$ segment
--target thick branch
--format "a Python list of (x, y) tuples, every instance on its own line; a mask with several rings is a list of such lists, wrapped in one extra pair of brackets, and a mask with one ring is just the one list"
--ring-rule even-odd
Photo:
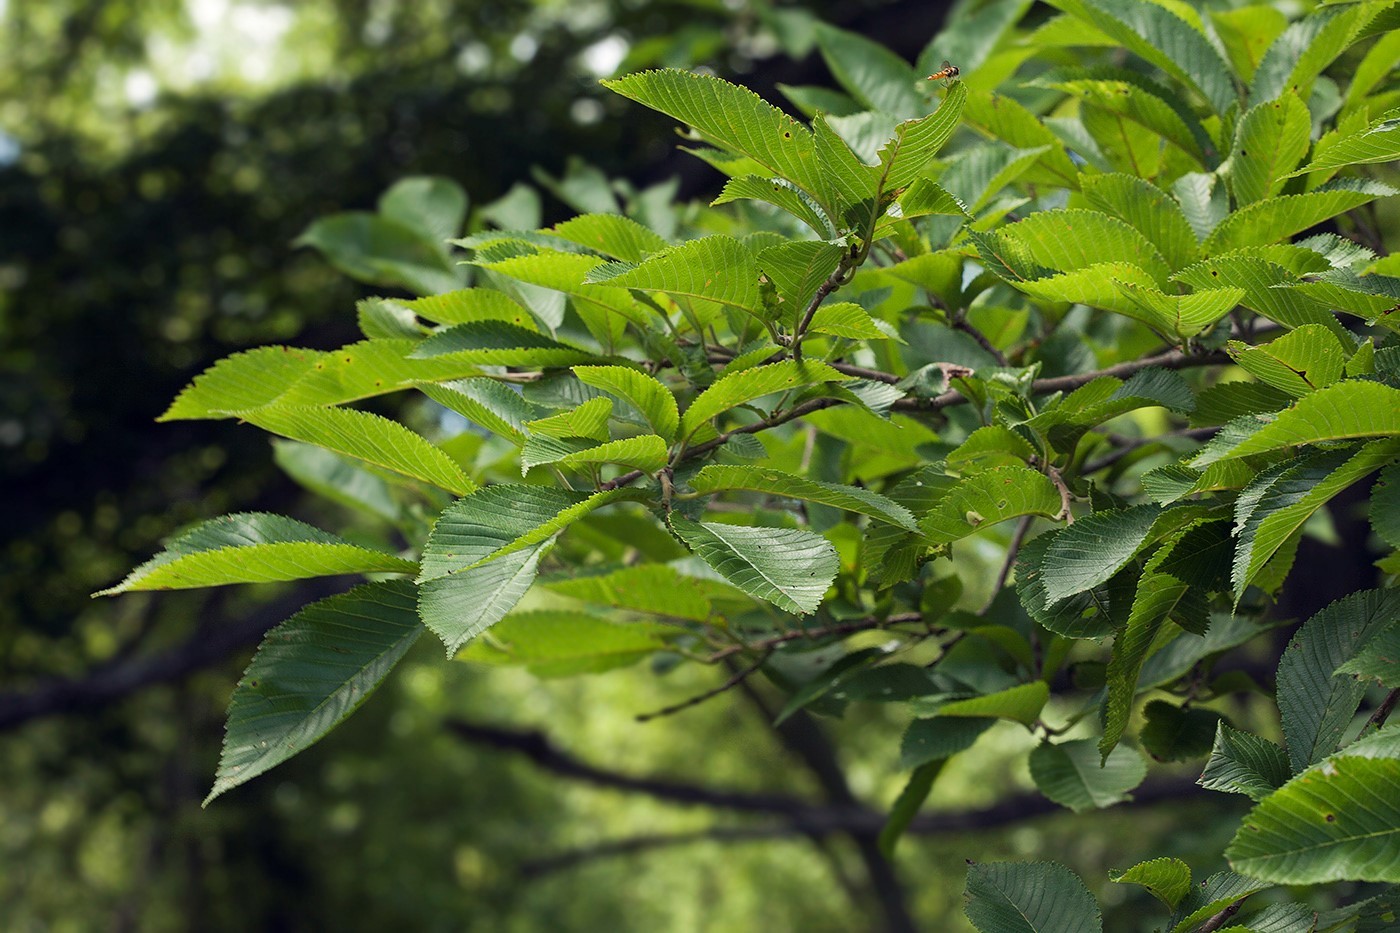
[(30, 720), (51, 715), (80, 712), (107, 706), (149, 686), (177, 681), (198, 671), (224, 663), (235, 652), (254, 646), (266, 632), (284, 620), (310, 600), (327, 595), (335, 590), (322, 580), (310, 587), (303, 587), (290, 597), (265, 606), (241, 619), (216, 618), (198, 629), (184, 642), (165, 651), (135, 658), (127, 658), (97, 667), (80, 679), (56, 680), (38, 684), (29, 690), (0, 694), (0, 731), (16, 728)]
[[(644, 835), (608, 841), (546, 857), (526, 864), (521, 872), (529, 878), (575, 867), (595, 859), (630, 855), (652, 849), (708, 841), (735, 842), (762, 841), (792, 837), (819, 837), (824, 835), (876, 832), (883, 826), (885, 815), (874, 811), (822, 809), (814, 807), (808, 812), (783, 822), (746, 826), (718, 826), (698, 831), (669, 834)], [(993, 830), (1030, 819), (1067, 813), (1064, 809), (1036, 793), (1013, 797), (990, 809), (973, 811), (926, 814), (915, 818), (906, 831), (908, 835), (924, 836)], [(1148, 784), (1137, 791), (1133, 800), (1118, 805), (1122, 807), (1148, 806), (1198, 793), (1201, 789), (1187, 779)]]
[(475, 744), (523, 754), (534, 764), (554, 774), (602, 787), (643, 794), (677, 804), (702, 805), (741, 811), (786, 815), (805, 815), (813, 806), (800, 799), (784, 795), (730, 791), (662, 779), (632, 776), (594, 766), (557, 747), (543, 732), (518, 730), (473, 723), (458, 719), (446, 721), (447, 728), (458, 737)]

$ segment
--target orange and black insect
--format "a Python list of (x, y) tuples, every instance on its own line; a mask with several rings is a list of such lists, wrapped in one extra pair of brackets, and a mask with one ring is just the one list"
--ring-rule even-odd
[(942, 69), (928, 76), (928, 80), (943, 80), (947, 86), (960, 77), (960, 69), (955, 65), (951, 64), (948, 60), (944, 60)]

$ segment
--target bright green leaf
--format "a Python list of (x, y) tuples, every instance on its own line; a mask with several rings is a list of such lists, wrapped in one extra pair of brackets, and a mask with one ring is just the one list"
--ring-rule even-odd
[(424, 631), (414, 606), (414, 586), (405, 580), (366, 584), (312, 604), (269, 632), (233, 693), (219, 769), (205, 805), (226, 791), (261, 774), (312, 745), (361, 705)]
[(670, 524), (690, 548), (723, 577), (750, 595), (792, 612), (809, 615), (819, 606), (839, 568), (839, 559), (833, 546), (822, 536), (800, 529), (756, 527), (689, 521), (673, 515)]

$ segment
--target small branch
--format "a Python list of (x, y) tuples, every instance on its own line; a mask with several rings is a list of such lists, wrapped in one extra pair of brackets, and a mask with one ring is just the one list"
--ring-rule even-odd
[[(1178, 369), (1200, 366), (1222, 365), (1231, 361), (1224, 354), (1190, 355), (1173, 350), (1140, 360), (1122, 363), (1095, 372), (1038, 380), (1032, 384), (1032, 392), (1038, 394), (1075, 389), (1103, 376), (1125, 377), (1151, 367)], [(816, 411), (844, 403), (841, 399), (827, 397), (808, 400), (786, 411), (754, 423), (736, 428), (702, 444), (686, 449), (678, 460), (683, 461), (700, 456), (720, 446), (735, 435), (747, 433), (759, 433)], [(891, 406), (894, 410), (925, 413), (967, 403), (967, 398), (951, 389), (931, 399), (907, 398), (898, 400)], [(645, 475), (642, 470), (634, 470), (601, 485), (599, 490), (611, 490), (630, 484)], [(899, 377), (873, 370), (848, 371), (852, 374), (897, 384)]]
[(948, 319), (953, 329), (960, 331), (971, 337), (976, 343), (996, 360), (999, 366), (1005, 367), (1009, 365), (1005, 355), (976, 327), (966, 319), (965, 309), (958, 309), (957, 311), (948, 315)]
[(793, 334), (791, 342), (791, 351), (793, 359), (799, 362), (802, 358), (802, 349), (801, 345), (807, 330), (820, 306), (829, 295), (849, 279), (853, 266), (847, 258), (844, 257), (826, 280), (817, 288)]
[(538, 767), (560, 776), (611, 789), (639, 793), (678, 804), (710, 806), (739, 811), (797, 816), (805, 814), (814, 807), (804, 800), (786, 795), (731, 791), (655, 778), (636, 777), (600, 768), (583, 761), (560, 749), (542, 732), (511, 729), (453, 719), (445, 721), (445, 726), (456, 736), (471, 743), (522, 754)]
[(1074, 520), (1071, 510), (1072, 496), (1058, 469), (1052, 466), (1047, 465), (1045, 469), (1046, 474), (1051, 480), (1059, 493), (1062, 506), (1060, 513), (1055, 518), (1063, 519), (1067, 525), (1072, 525)]
[(1383, 726), (1400, 699), (1400, 687), (1391, 690), (1364, 725), (1362, 731), (1374, 728), (1378, 730)]
[(865, 631), (885, 628), (892, 625), (922, 621), (922, 615), (915, 612), (892, 615), (884, 619), (870, 618), (837, 624), (817, 629), (806, 629), (786, 632), (752, 643), (744, 643), (727, 646), (716, 651), (706, 659), (706, 663), (716, 663), (736, 654), (754, 651), (770, 651), (783, 644), (801, 640), (814, 640)]
[(1212, 933), (1222, 928), (1224, 924), (1240, 910), (1247, 896), (1236, 900), (1214, 915), (1198, 928), (1197, 933)]
[[(626, 856), (653, 849), (707, 841), (736, 842), (778, 839), (797, 836), (820, 837), (838, 833), (879, 833), (887, 814), (866, 808), (847, 809), (813, 806), (808, 812), (782, 822), (751, 826), (718, 826), (696, 831), (671, 834), (651, 834), (601, 842), (596, 845), (570, 850), (522, 865), (522, 875), (530, 878), (573, 868), (599, 858)], [(1063, 808), (1037, 793), (1030, 793), (1010, 798), (995, 806), (984, 810), (928, 813), (917, 815), (906, 831), (911, 837), (985, 831), (1040, 817), (1066, 814)], [(1132, 799), (1117, 806), (1126, 808), (1147, 806), (1199, 793), (1200, 788), (1190, 780), (1142, 785)]]
[(1033, 521), (1033, 516), (1027, 515), (1021, 517), (1017, 524), (1005, 558), (994, 583), (991, 595), (987, 603), (979, 610), (978, 615), (984, 615), (988, 612), (1008, 580), (1009, 576), (1025, 538)]
[(687, 710), (734, 688), (759, 669), (772, 655), (775, 647), (768, 647), (751, 665), (738, 670), (722, 684), (703, 693), (676, 704), (671, 705), (650, 713), (638, 714), (635, 718), (637, 722), (646, 722)]
[(1111, 466), (1124, 457), (1146, 445), (1159, 442), (1172, 437), (1178, 437), (1199, 440), (1209, 439), (1219, 432), (1219, 427), (1204, 427), (1166, 433), (1155, 437), (1125, 439), (1116, 449), (1095, 460), (1088, 462), (1079, 470), (1080, 474), (1086, 476)]

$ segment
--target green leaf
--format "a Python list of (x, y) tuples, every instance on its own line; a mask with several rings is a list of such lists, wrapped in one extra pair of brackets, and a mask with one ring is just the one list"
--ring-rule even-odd
[(1026, 863), (969, 863), (965, 893), (965, 913), (980, 933), (1094, 933), (1103, 929), (1100, 908), (1079, 877), (1062, 865), (1052, 862)]
[(1000, 718), (1012, 720), (1028, 725), (1035, 722), (1049, 697), (1048, 684), (1038, 680), (993, 693), (947, 703), (938, 708), (938, 717)]
[(1269, 886), (1264, 883), (1227, 871), (1214, 874), (1187, 895), (1171, 919), (1171, 933), (1188, 933), (1229, 905)]
[(886, 822), (882, 828), (878, 840), (880, 851), (888, 858), (892, 859), (898, 842), (928, 797), (935, 781), (942, 769), (943, 761), (930, 761), (915, 768), (906, 785), (893, 804)]
[(846, 485), (816, 481), (801, 476), (767, 468), (743, 466), (708, 465), (691, 480), (691, 488), (698, 493), (705, 494), (725, 490), (750, 490), (779, 496), (816, 502), (836, 508), (871, 516), (910, 531), (919, 530), (913, 515), (909, 510), (884, 496), (868, 490)]
[(1132, 797), (1128, 792), (1140, 784), (1146, 775), (1147, 767), (1140, 754), (1127, 746), (1118, 746), (1101, 762), (1101, 755), (1092, 738), (1054, 744), (1044, 743), (1032, 751), (1029, 758), (1031, 776), (1042, 793), (1048, 798), (1076, 812), (1108, 807)]
[(591, 367), (573, 367), (574, 374), (584, 383), (623, 399), (639, 411), (656, 433), (668, 442), (674, 441), (679, 423), (679, 412), (674, 396), (659, 380), (645, 373), (624, 366), (595, 366)]
[(1287, 28), (1289, 18), (1281, 11), (1271, 6), (1255, 5), (1235, 9), (1211, 11), (1210, 18), (1236, 72), (1246, 82), (1251, 79), (1260, 61), (1277, 36)]
[(1042, 436), (1057, 450), (1072, 453), (1087, 429), (1125, 413), (1146, 407), (1163, 407), (1176, 412), (1190, 411), (1195, 403), (1193, 394), (1180, 375), (1172, 371), (1153, 367), (1139, 371), (1123, 383), (1113, 377), (1101, 377), (1077, 389), (1054, 407), (1029, 419), (1025, 425)]
[(1272, 197), (1257, 201), (1231, 213), (1214, 228), (1201, 247), (1206, 256), (1215, 256), (1245, 247), (1277, 242), (1376, 199), (1393, 195), (1394, 189), (1376, 182), (1354, 179), (1339, 179), (1307, 193)]
[(916, 768), (944, 760), (972, 746), (980, 736), (997, 723), (995, 718), (945, 718), (936, 717), (914, 719), (905, 731), (901, 744), (900, 761), (901, 768)]
[(1022, 466), (1008, 466), (988, 470), (965, 477), (937, 503), (933, 509), (919, 521), (925, 534), (936, 543), (950, 543), (999, 522), (1024, 515), (1040, 515), (1054, 518), (1060, 513), (1062, 506), (1060, 495), (1048, 477), (1036, 470)]
[(1027, 149), (1015, 149), (999, 143), (989, 143), (970, 148), (960, 153), (949, 167), (940, 177), (940, 183), (970, 214), (975, 214), (1003, 193), (1004, 189), (1031, 169), (1050, 150), (1043, 146)]
[(648, 563), (625, 568), (605, 575), (580, 577), (543, 583), (544, 588), (561, 595), (612, 608), (704, 622), (710, 617), (711, 602), (701, 581), (683, 575), (670, 565)]
[(812, 196), (784, 178), (768, 178), (757, 175), (745, 175), (727, 180), (719, 196), (711, 203), (715, 206), (739, 200), (755, 200), (774, 205), (804, 222), (821, 237), (835, 236), (836, 231), (831, 219)]
[(815, 196), (819, 196), (823, 187), (816, 182), (816, 163), (811, 132), (804, 126), (750, 91), (713, 76), (677, 70), (667, 69), (639, 73), (601, 82), (607, 88), (692, 126), (707, 138), (729, 150), (752, 159), (772, 174), (785, 178)]
[(475, 378), (435, 385), (421, 385), (419, 390), (439, 404), (460, 414), (474, 424), (510, 440), (517, 445), (523, 444), (528, 436), (528, 423), (546, 417), (547, 410), (524, 399), (520, 393), (506, 384), (490, 378)]
[(874, 340), (899, 339), (890, 325), (875, 319), (859, 305), (853, 302), (838, 302), (819, 306), (807, 329), (808, 333), (824, 333), (855, 340)]
[(1312, 122), (1308, 109), (1295, 93), (1286, 93), (1276, 99), (1259, 104), (1249, 109), (1239, 121), (1229, 159), (1231, 184), (1237, 204), (1241, 206), (1253, 203), (1278, 194), (1285, 180), (1307, 152)]
[(554, 610), (516, 613), (508, 616), (495, 625), (487, 636), (472, 643), (459, 656), (460, 660), (495, 664), (524, 666), (537, 677), (547, 678), (599, 673), (631, 665), (668, 647), (663, 636), (682, 631), (651, 623), (619, 623), (585, 613)]
[(1175, 275), (1174, 279), (1198, 289), (1211, 288), (1243, 288), (1245, 293), (1241, 301), (1246, 307), (1288, 327), (1321, 324), (1336, 332), (1341, 329), (1327, 306), (1298, 289), (1303, 280), (1282, 266), (1248, 250), (1232, 253), (1196, 264)]
[(120, 584), (93, 594), (99, 596), (135, 591), (181, 589), (243, 583), (256, 583), (302, 579), (311, 577), (378, 572), (413, 573), (417, 568), (415, 562), (352, 544), (337, 536), (293, 519), (267, 513), (238, 513), (205, 521), (172, 539), (162, 552), (134, 569)]
[(915, 89), (919, 78), (912, 66), (887, 48), (860, 35), (820, 23), (816, 29), (816, 39), (823, 58), (836, 81), (865, 109), (885, 111), (900, 117), (911, 117), (926, 108), (926, 98)]
[(1198, 23), (1183, 19), (1179, 10), (1140, 0), (1059, 0), (1058, 6), (1091, 24), (1131, 51), (1199, 92), (1219, 115), (1238, 102), (1238, 95), (1227, 64), (1207, 39)]
[(581, 215), (559, 224), (549, 231), (555, 235), (618, 260), (630, 262), (640, 262), (650, 254), (664, 249), (669, 245), (665, 239), (633, 219), (612, 212)]
[(371, 397), (409, 388), (420, 382), (435, 382), (477, 375), (480, 369), (472, 363), (461, 359), (419, 359), (411, 356), (419, 345), (419, 339), (367, 339), (327, 354), (308, 372), (272, 403), (277, 406), (330, 406)]
[(823, 382), (845, 382), (851, 379), (825, 364), (814, 360), (793, 361), (787, 360), (723, 376), (696, 398), (682, 415), (679, 434), (682, 439), (687, 439), (702, 425), (726, 411), (768, 395), (792, 390)]
[(1218, 724), (1215, 742), (1204, 770), (1197, 782), (1202, 787), (1223, 792), (1244, 794), (1256, 801), (1261, 800), (1290, 779), (1289, 760), (1284, 749), (1267, 740), (1246, 732), (1235, 730), (1222, 721)]
[(1314, 81), (1333, 60), (1352, 43), (1380, 7), (1368, 3), (1359, 3), (1343, 7), (1339, 5), (1322, 9), (1291, 24), (1269, 48), (1254, 75), (1248, 97), (1253, 101), (1272, 100), (1291, 88), (1304, 100), (1310, 97)]
[(1010, 429), (999, 425), (989, 425), (977, 429), (960, 445), (947, 455), (946, 461), (949, 468), (965, 474), (993, 467), (1023, 465), (1036, 455), (1036, 451), (1028, 441)]
[(1160, 251), (1170, 268), (1179, 269), (1198, 259), (1199, 248), (1195, 234), (1179, 204), (1159, 188), (1136, 176), (1120, 173), (1084, 176), (1081, 180), (1083, 193), (1091, 206), (1120, 218), (1138, 230)]
[(1124, 221), (1107, 213), (1084, 209), (1064, 209), (1036, 212), (1001, 231), (1002, 238), (1010, 238), (1023, 246), (1032, 260), (1047, 268), (1062, 271), (1084, 269), (1107, 262), (1122, 262), (1136, 265), (1148, 272), (1156, 283), (1165, 284), (1170, 273), (1168, 265), (1154, 245), (1139, 231)]
[(262, 408), (271, 403), (326, 359), (328, 354), (318, 351), (278, 346), (269, 346), (232, 354), (209, 367), (181, 392), (158, 421), (231, 417), (241, 412)]
[(1224, 718), (1214, 711), (1197, 707), (1181, 706), (1162, 700), (1152, 700), (1143, 708), (1145, 723), (1139, 733), (1139, 739), (1144, 750), (1156, 760), (1167, 762), (1185, 761), (1206, 756), (1211, 750), (1217, 726)]
[(1249, 812), (1225, 854), (1233, 869), (1278, 884), (1313, 884), (1337, 881), (1400, 881), (1400, 731), (1392, 728), (1355, 743), (1306, 770), (1260, 802)]
[(896, 125), (893, 135), (878, 152), (881, 169), (879, 188), (880, 192), (895, 191), (905, 188), (922, 176), (929, 163), (957, 129), (967, 95), (967, 88), (960, 82), (953, 85), (935, 112), (919, 119), (907, 120)]
[(1047, 604), (1061, 600), (1105, 582), (1130, 561), (1146, 543), (1148, 534), (1161, 514), (1160, 507), (1145, 504), (1126, 509), (1098, 511), (1082, 518), (1056, 536), (1047, 549), (1041, 570), (1044, 580)]
[(353, 510), (374, 515), (391, 522), (399, 521), (404, 511), (394, 497), (389, 484), (383, 477), (349, 459), (316, 446), (293, 441), (273, 441), (274, 460), (281, 469), (302, 486), (319, 495)]
[(1099, 128), (1117, 133), (1112, 149), (1124, 149), (1129, 156), (1123, 163), (1123, 169), (1139, 177), (1153, 177), (1160, 171), (1160, 139), (1176, 149), (1198, 167), (1205, 167), (1208, 142), (1194, 125), (1190, 112), (1167, 90), (1137, 73), (1116, 68), (1099, 67), (1056, 74), (1056, 80), (1042, 79), (1035, 84), (1065, 92), (1081, 100), (1080, 119), (1095, 136), (1107, 143), (1111, 140)]
[(425, 296), (462, 287), (459, 273), (438, 244), (413, 227), (385, 217), (363, 212), (346, 212), (319, 218), (298, 237), (294, 245), (311, 247), (319, 251), (340, 271), (358, 280), (372, 284), (402, 287)]
[(411, 300), (394, 299), (392, 304), (408, 309), (418, 316), (440, 324), (452, 324), (491, 320), (505, 321), (527, 329), (535, 329), (534, 323), (526, 309), (501, 291), (485, 288), (467, 288)]
[(484, 565), (501, 557), (547, 541), (592, 511), (621, 500), (638, 497), (639, 491), (623, 488), (589, 494), (548, 487), (502, 484), (484, 487), (448, 506), (440, 516), (423, 551), (418, 582), (422, 584)]
[(748, 594), (772, 603), (780, 608), (805, 615), (816, 611), (839, 568), (839, 559), (833, 546), (824, 537), (805, 530), (732, 525), (684, 520), (673, 514), (670, 525), (691, 549), (722, 576)]
[(1373, 441), (1354, 451), (1348, 449), (1322, 451), (1307, 457), (1277, 476), (1261, 474), (1264, 489), (1252, 484), (1241, 493), (1236, 505), (1236, 535), (1238, 542), (1232, 577), (1237, 602), (1242, 598), (1246, 588), (1260, 576), (1268, 562), (1319, 508), (1352, 484), (1396, 458), (1400, 453), (1400, 437)]
[(601, 442), (609, 439), (608, 422), (613, 412), (612, 400), (604, 396), (598, 396), (584, 401), (576, 407), (553, 415), (527, 422), (526, 426), (533, 435), (554, 438), (586, 438)]
[[(1099, 747), (1105, 754), (1117, 743), (1126, 727), (1145, 662), (1159, 643), (1158, 637), (1168, 618), (1174, 618), (1199, 635), (1206, 625), (1206, 594), (1223, 587), (1229, 548), (1225, 522), (1208, 520), (1192, 524), (1149, 558), (1137, 587), (1122, 633), (1118, 636), (1106, 674), (1107, 692), (1104, 709), (1104, 733)], [(1151, 678), (1142, 688), (1156, 684)]]
[(589, 512), (633, 494), (623, 489), (586, 495), (549, 487), (494, 485), (483, 488), (449, 506), (438, 519), (424, 549), (419, 577), (419, 611), (426, 625), (444, 641), (450, 657), (463, 644), (503, 618), (521, 598), (534, 580), (539, 562), (557, 534)]
[[(706, 301), (762, 317), (763, 302), (759, 286), (759, 267), (753, 254), (742, 242), (727, 236), (715, 235), (686, 242), (653, 255), (638, 265), (605, 278), (608, 285), (664, 291), (673, 296)], [(611, 273), (607, 266), (598, 272)]]
[[(918, 178), (913, 181), (898, 198), (897, 205), (890, 208), (887, 217), (891, 220), (906, 220), (931, 215), (968, 216), (968, 209), (956, 197), (939, 185), (925, 178)], [(882, 225), (877, 231), (877, 235), (886, 228)]]
[(1400, 590), (1364, 590), (1340, 599), (1310, 618), (1299, 630), (1280, 659), (1277, 678), (1277, 697), (1289, 758), (1295, 774), (1331, 754), (1350, 723), (1368, 685), (1363, 681), (1334, 673), (1377, 633), (1400, 619)]
[(1341, 167), (1359, 164), (1388, 163), (1400, 160), (1400, 120), (1390, 119), (1371, 124), (1363, 131), (1341, 138), (1323, 153), (1292, 174), (1293, 176), (1317, 172), (1329, 172)]
[(1266, 344), (1251, 346), (1239, 341), (1230, 341), (1226, 349), (1235, 362), (1256, 378), (1295, 397), (1301, 397), (1336, 382), (1342, 377), (1349, 354), (1332, 331), (1319, 325), (1304, 325)]
[[(1071, 638), (1103, 638), (1113, 633), (1115, 626), (1115, 615), (1126, 618), (1126, 610), (1116, 607), (1131, 604), (1136, 580), (1122, 581), (1122, 573), (1109, 583), (1056, 602), (1047, 602), (1042, 568), (1045, 552), (1059, 531), (1052, 531), (1038, 536), (1023, 544), (1016, 565), (1016, 585), (1020, 602), (1030, 617), (1050, 631)], [(1127, 587), (1116, 585), (1127, 582)]]
[(528, 438), (521, 451), (522, 475), (528, 475), (530, 470), (543, 465), (570, 467), (595, 464), (617, 464), (649, 474), (654, 474), (666, 465), (668, 455), (666, 442), (657, 435), (641, 435), (595, 445), (591, 440), (573, 438), (559, 439), (544, 434)]
[(220, 763), (213, 786), (204, 804), (299, 753), (343, 721), (368, 698), (424, 630), (415, 611), (413, 585), (405, 580), (370, 583), (311, 604), (269, 632), (233, 693)]
[(313, 444), (428, 483), (459, 495), (467, 494), (475, 489), (475, 485), (446, 453), (399, 423), (371, 413), (350, 409), (295, 406), (267, 408), (243, 414), (244, 420), (277, 435)]
[(1268, 422), (1261, 422), (1249, 415), (1230, 424), (1190, 462), (1193, 467), (1200, 468), (1224, 459), (1241, 457), (1299, 445), (1354, 438), (1400, 434), (1400, 390), (1379, 383), (1345, 380), (1305, 396)]
[(1159, 858), (1142, 862), (1123, 872), (1109, 871), (1110, 880), (1116, 883), (1141, 885), (1170, 909), (1174, 909), (1191, 889), (1191, 868), (1183, 861), (1173, 858)]
[(1392, 625), (1371, 637), (1354, 657), (1336, 669), (1336, 675), (1348, 674), (1375, 679), (1383, 687), (1393, 689), (1400, 686), (1400, 625)]
[(589, 278), (610, 265), (597, 257), (556, 251), (543, 251), (487, 263), (478, 257), (478, 265), (514, 280), (567, 295), (591, 333), (602, 343), (616, 340), (628, 322), (644, 329), (654, 318), (655, 312), (647, 309), (616, 283), (592, 284)]
[(804, 310), (823, 282), (831, 276), (846, 253), (846, 248), (839, 243), (818, 240), (788, 241), (763, 249), (757, 257), (763, 273), (772, 281), (785, 308), (777, 317), (791, 327), (796, 325)]
[[(414, 229), (430, 242), (440, 245), (459, 232), (466, 218), (468, 203), (467, 196), (458, 183), (448, 178), (437, 176), (416, 176), (402, 179), (394, 183), (378, 200), (377, 207), (380, 215)], [(445, 246), (440, 249), (446, 255)]]
[(567, 366), (592, 361), (595, 355), (588, 351), (553, 339), (529, 329), (501, 321), (480, 321), (454, 325), (422, 341), (410, 356), (416, 359), (427, 359), (440, 356), (450, 356), (458, 362), (493, 365), (531, 367)]
[(963, 115), (965, 124), (990, 137), (1001, 141), (1013, 148), (1022, 150), (1043, 149), (1034, 168), (1026, 170), (1025, 179), (1071, 188), (1077, 188), (1081, 180), (1078, 171), (1059, 139), (1026, 107), (1012, 98), (980, 90), (970, 90), (964, 108)]
[(1220, 425), (1246, 414), (1273, 413), (1290, 404), (1290, 396), (1272, 387), (1250, 382), (1219, 383), (1204, 390), (1197, 397), (1197, 406), (1191, 417), (1191, 426)]

